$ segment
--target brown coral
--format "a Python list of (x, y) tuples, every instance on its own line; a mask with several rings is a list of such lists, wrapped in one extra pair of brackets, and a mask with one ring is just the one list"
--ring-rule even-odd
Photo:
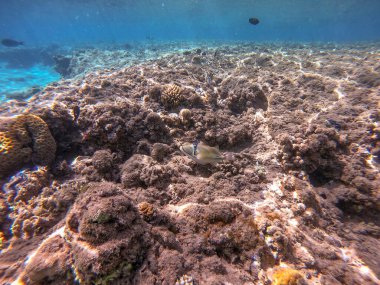
[(0, 135), (0, 153), (2, 153), (6, 154), (13, 149), (12, 139), (9, 137), (8, 137), (6, 133), (1, 132)]
[(0, 174), (5, 175), (17, 169), (26, 163), (33, 162), (40, 165), (46, 165), (52, 162), (55, 156), (56, 146), (55, 140), (52, 136), (46, 123), (39, 117), (32, 115), (21, 115), (14, 118), (4, 118), (1, 120), (0, 131)]
[(150, 218), (154, 213), (154, 209), (153, 205), (147, 202), (143, 202), (138, 205), (138, 209), (141, 215), (145, 218)]
[(180, 86), (174, 84), (170, 84), (165, 86), (164, 85), (163, 91), (161, 95), (161, 102), (165, 107), (169, 108), (173, 108), (179, 106), (183, 100), (183, 98), (182, 94), (183, 90)]
[(38, 164), (45, 165), (49, 164), (54, 160), (56, 149), (56, 142), (51, 134), (47, 125), (42, 119), (37, 116), (31, 115), (22, 115), (17, 118), (17, 122), (16, 126), (22, 127), (26, 129), (30, 135), (33, 143), (32, 147), (33, 151), (33, 161)]
[(179, 114), (180, 119), (182, 123), (182, 124), (187, 125), (191, 122), (192, 118), (192, 112), (188, 109), (182, 109)]
[[(149, 235), (146, 231), (146, 224), (141, 218), (135, 206), (130, 198), (119, 188), (115, 184), (109, 183), (92, 184), (86, 192), (79, 196), (69, 213), (66, 222), (66, 232), (69, 239), (72, 244), (73, 260), (75, 266), (77, 270), (77, 275), (84, 284), (101, 284), (101, 280), (112, 274), (116, 274), (114, 284), (131, 284), (128, 279), (132, 277), (130, 273), (131, 269), (136, 269), (143, 260), (145, 252), (149, 245)], [(121, 264), (128, 265), (129, 271), (119, 271)], [(119, 283), (115, 280), (119, 278), (123, 279), (124, 283)], [(91, 250), (96, 247), (96, 251)], [(95, 256), (92, 252), (96, 252)]]

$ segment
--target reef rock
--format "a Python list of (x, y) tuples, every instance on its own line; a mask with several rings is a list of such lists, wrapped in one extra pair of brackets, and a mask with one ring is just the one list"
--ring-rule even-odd
[(122, 190), (112, 183), (91, 184), (85, 192), (78, 198), (68, 214), (67, 223), (67, 235), (72, 245), (73, 259), (73, 263), (76, 269), (79, 279), (86, 284), (91, 283), (100, 283), (115, 282), (120, 278), (124, 280), (124, 284), (132, 284), (127, 281), (132, 279), (133, 275), (143, 260), (147, 249), (149, 245), (149, 236), (146, 225), (134, 204)]

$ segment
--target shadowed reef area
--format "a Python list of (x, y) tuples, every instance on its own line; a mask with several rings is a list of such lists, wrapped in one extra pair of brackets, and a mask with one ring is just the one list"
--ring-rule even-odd
[[(118, 51), (82, 51), (79, 58), (71, 58), (70, 72), (86, 69), (86, 74), (51, 84), (26, 101), (11, 100), (0, 105), (0, 181), (3, 190), (0, 196), (0, 283), (31, 284), (223, 284), (379, 284), (380, 268), (380, 182), (379, 178), (380, 132), (380, 44), (361, 45), (317, 45), (232, 43), (209, 47), (205, 45), (164, 55), (157, 59), (149, 59), (126, 67), (116, 65)], [(216, 165), (199, 165), (180, 152), (179, 146), (197, 140), (219, 148), (225, 159)], [(89, 64), (95, 53), (94, 61), (103, 68), (95, 71)], [(100, 63), (102, 58), (115, 61), (115, 65), (106, 61)]]

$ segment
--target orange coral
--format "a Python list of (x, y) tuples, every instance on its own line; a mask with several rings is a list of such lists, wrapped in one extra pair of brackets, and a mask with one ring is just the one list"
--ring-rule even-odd
[(305, 282), (303, 277), (301, 273), (297, 270), (290, 268), (278, 268), (274, 273), (272, 277), (273, 281), (272, 280), (272, 285), (299, 285), (306, 284), (303, 282)]
[(143, 202), (139, 204), (138, 207), (140, 214), (141, 214), (145, 217), (151, 217), (154, 213), (154, 209), (153, 205), (147, 202)]
[(46, 165), (53, 161), (54, 157), (55, 157), (56, 145), (55, 141), (51, 134), (47, 125), (41, 118), (33, 115), (21, 115), (14, 118), (2, 118), (0, 121), (0, 175), (5, 175), (15, 170), (23, 165), (32, 161), (37, 164), (42, 165)]
[(4, 244), (4, 243), (6, 240), (4, 236), (3, 232), (0, 232), (0, 250), (3, 248)]

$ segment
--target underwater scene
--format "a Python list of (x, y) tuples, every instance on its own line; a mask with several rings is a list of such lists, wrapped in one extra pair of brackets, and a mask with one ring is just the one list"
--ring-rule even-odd
[(53, 284), (114, 285), (380, 285), (380, 0), (116, 0), (13, 0), (0, 3), (0, 285), (46, 285)]

